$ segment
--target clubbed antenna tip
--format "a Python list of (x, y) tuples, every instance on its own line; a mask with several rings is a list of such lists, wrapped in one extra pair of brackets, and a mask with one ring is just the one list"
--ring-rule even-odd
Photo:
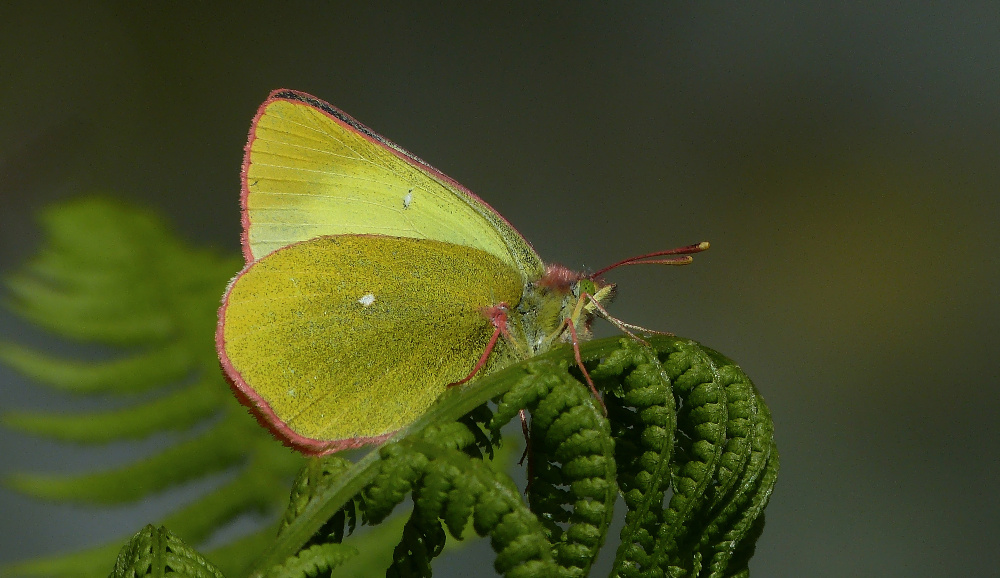
[(649, 264), (664, 265), (685, 265), (691, 263), (694, 258), (690, 255), (707, 250), (710, 246), (710, 242), (704, 241), (699, 243), (667, 250), (631, 257), (608, 266), (588, 276), (591, 279), (595, 279), (607, 272), (618, 267), (629, 265)]

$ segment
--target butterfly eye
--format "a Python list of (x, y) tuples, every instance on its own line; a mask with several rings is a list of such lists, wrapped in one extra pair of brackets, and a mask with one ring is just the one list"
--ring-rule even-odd
[(597, 287), (595, 282), (590, 279), (581, 279), (576, 285), (576, 289), (575, 293), (579, 296), (585, 293), (590, 295), (594, 295), (597, 291)]

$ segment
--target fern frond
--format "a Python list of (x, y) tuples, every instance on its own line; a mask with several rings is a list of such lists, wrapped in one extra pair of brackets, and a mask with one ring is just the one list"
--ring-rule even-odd
[[(508, 576), (586, 576), (606, 538), (616, 493), (621, 490), (627, 510), (612, 576), (745, 577), (779, 468), (769, 411), (751, 381), (731, 360), (690, 340), (657, 335), (645, 341), (610, 339), (583, 344), (579, 355), (605, 397), (606, 417), (583, 382), (569, 346), (559, 346), (545, 354), (448, 391), (425, 415), (355, 463), (336, 457), (310, 460), (297, 479), (276, 536), (269, 527), (212, 550), (212, 556), (232, 576), (248, 571), (247, 552), (260, 552), (250, 576), (299, 577), (329, 575), (335, 568), (350, 575), (370, 575), (375, 567), (391, 576), (430, 576), (433, 560), (446, 549), (448, 536), (460, 541), (470, 532), (491, 537), (497, 571)], [(201, 544), (227, 523), (246, 513), (274, 513), (292, 472), (304, 461), (272, 440), (229, 395), (218, 368), (212, 341), (217, 298), (239, 262), (185, 246), (149, 214), (106, 201), (86, 200), (51, 210), (45, 217), (50, 239), (38, 257), (8, 281), (9, 301), (18, 312), (62, 336), (84, 342), (128, 347), (110, 360), (90, 361), (52, 356), (12, 343), (0, 344), (0, 360), (61, 391), (121, 398), (127, 408), (62, 416), (30, 411), (9, 412), (2, 418), (9, 427), (74, 443), (101, 443), (171, 432), (178, 441), (158, 454), (114, 470), (74, 475), (15, 474), (7, 482), (27, 493), (44, 498), (98, 504), (134, 500), (214, 472), (233, 471), (228, 481), (165, 518), (165, 525), (192, 544)], [(163, 528), (148, 526), (123, 547), (114, 576), (163, 575), (218, 577), (221, 573)], [(523, 409), (530, 413), (527, 504), (508, 475), (488, 464), (500, 442), (499, 430)], [(105, 576), (114, 549), (104, 546), (76, 554), (27, 562), (4, 569), (23, 575)], [(414, 503), (408, 516), (392, 516), (407, 497)], [(354, 536), (358, 524), (379, 526)], [(495, 400), (495, 414), (485, 403)]]
[[(767, 504), (776, 479), (778, 468), (778, 456), (773, 436), (773, 424), (767, 407), (749, 379), (735, 363), (713, 350), (705, 349), (718, 367), (730, 401), (730, 439), (722, 458), (731, 466), (727, 470), (728, 480), (719, 484), (713, 503), (713, 519), (703, 532), (700, 546), (711, 577), (726, 576), (733, 572), (745, 569), (753, 551), (753, 545), (763, 528), (763, 509)], [(720, 475), (720, 481), (727, 479)]]
[(224, 578), (221, 572), (181, 540), (162, 527), (158, 528), (148, 525), (132, 537), (121, 550), (110, 578), (131, 578), (173, 576), (180, 578)]
[(706, 355), (697, 344), (678, 340), (658, 352), (666, 357), (663, 366), (673, 382), (674, 392), (679, 397), (678, 430), (686, 434), (678, 438), (672, 475), (672, 495), (664, 515), (665, 524), (661, 526), (655, 540), (653, 560), (656, 565), (667, 569), (670, 575), (697, 575), (700, 571), (700, 557), (697, 553), (691, 554), (692, 545), (686, 542), (697, 535), (696, 518), (707, 491), (714, 478), (725, 440), (728, 409), (720, 378)]
[(141, 439), (162, 431), (184, 431), (216, 413), (226, 392), (219, 391), (202, 381), (181, 388), (145, 404), (130, 406), (124, 409), (86, 413), (47, 413), (27, 411), (9, 411), (0, 418), (5, 427), (40, 436), (83, 444), (93, 444), (132, 439)]
[(283, 565), (271, 568), (265, 576), (269, 578), (311, 578), (322, 575), (343, 564), (357, 555), (358, 551), (352, 547), (337, 543), (325, 543), (311, 546), (290, 558)]
[[(604, 389), (615, 440), (619, 471), (618, 481), (629, 511), (611, 576), (685, 576), (726, 577), (747, 574), (747, 564), (763, 526), (763, 511), (775, 483), (778, 465), (771, 419), (763, 400), (746, 375), (732, 361), (693, 341), (670, 336), (648, 337), (649, 347), (624, 339), (613, 348), (607, 339), (582, 346), (583, 359), (601, 362), (591, 372), (600, 389)], [(673, 493), (666, 509), (661, 505), (668, 489)]]
[[(473, 529), (481, 536), (489, 535), (496, 556), (494, 567), (497, 572), (509, 577), (554, 576), (560, 573), (552, 555), (552, 547), (540, 522), (523, 502), (518, 491), (510, 478), (489, 468), (480, 460), (470, 458), (458, 449), (445, 447), (420, 439), (401, 442), (429, 460), (424, 467), (431, 475), (444, 477), (461, 493), (475, 497), (471, 515)], [(439, 517), (441, 513), (424, 510), (421, 515)]]
[(32, 559), (8, 565), (0, 568), (0, 575), (22, 577), (48, 577), (57, 576), (61, 578), (86, 578), (107, 575), (108, 569), (112, 567), (121, 547), (121, 542), (115, 542), (81, 551), (66, 554)]
[[(508, 575), (585, 576), (606, 534), (617, 481), (629, 509), (612, 576), (730, 576), (743, 573), (762, 525), (762, 514), (778, 471), (769, 416), (752, 384), (733, 363), (694, 342), (674, 337), (655, 337), (646, 346), (631, 340), (604, 340), (583, 346), (581, 353), (598, 386), (606, 392), (610, 421), (604, 418), (584, 384), (574, 374), (572, 349), (561, 348), (449, 392), (409, 429), (355, 465), (341, 464), (334, 484), (316, 494), (289, 525), (302, 535), (272, 548), (265, 561), (295, 554), (331, 515), (341, 529), (345, 513), (357, 507), (364, 522), (376, 525), (409, 495), (415, 505), (401, 535), (390, 576), (430, 576), (431, 562), (441, 551), (447, 534), (461, 538), (471, 519), (476, 534), (490, 535), (497, 554), (495, 568)], [(525, 408), (531, 411), (530, 510), (525, 510), (509, 477), (485, 475), (479, 444)], [(451, 421), (500, 393), (497, 411), (489, 423), (475, 420)], [(337, 540), (344, 536), (323, 525), (322, 534)], [(669, 490), (673, 495), (665, 508), (662, 501)]]
[[(477, 435), (463, 423), (453, 422), (418, 429), (413, 435), (385, 445), (357, 463), (331, 477), (304, 507), (294, 506), (301, 514), (289, 523), (269, 552), (260, 560), (251, 576), (266, 576), (269, 570), (307, 544), (316, 532), (337, 540), (344, 532), (331, 531), (323, 521), (336, 517), (352, 500), (356, 500), (364, 523), (379, 524), (412, 492), (414, 508), (396, 550), (396, 562), (390, 570), (390, 575), (418, 575), (429, 570), (429, 561), (439, 553), (444, 544), (443, 519), (453, 537), (460, 538), (470, 519), (477, 534), (490, 537), (497, 554), (495, 569), (509, 576), (556, 575), (558, 569), (552, 560), (551, 547), (539, 522), (523, 502), (512, 480), (467, 452), (476, 445)], [(454, 504), (449, 498), (458, 497)]]
[[(320, 458), (310, 459), (299, 472), (292, 486), (288, 505), (281, 521), (279, 533), (283, 532), (294, 520), (304, 512), (311, 502), (349, 470), (352, 463), (345, 458), (335, 455)], [(328, 541), (340, 542), (344, 535), (344, 525), (348, 517), (352, 519), (350, 532), (355, 527), (355, 505), (352, 501), (341, 509), (338, 527), (330, 527), (323, 538)]]
[(17, 473), (10, 476), (7, 481), (8, 485), (24, 493), (40, 498), (57, 501), (72, 501), (96, 504), (113, 504), (133, 501), (150, 494), (232, 466), (244, 458), (243, 451), (232, 427), (222, 422), (200, 436), (175, 445), (154, 456), (114, 470), (75, 476)]
[(586, 576), (603, 543), (610, 521), (617, 492), (614, 447), (609, 424), (588, 388), (568, 372), (566, 364), (530, 363), (531, 376), (518, 382), (501, 400), (493, 428), (497, 428), (523, 408), (531, 412), (529, 436), (528, 497), (532, 510), (540, 519), (554, 548), (554, 556), (565, 576)]
[(615, 455), (618, 467), (618, 483), (627, 507), (625, 524), (620, 534), (621, 540), (612, 570), (611, 576), (637, 576), (662, 571), (654, 557), (656, 537), (664, 521), (663, 501), (670, 484), (670, 466), (673, 458), (676, 424), (676, 406), (669, 378), (654, 351), (630, 341), (623, 341), (618, 348), (606, 356), (590, 374), (608, 394), (605, 398), (615, 441)]
[(11, 343), (0, 343), (0, 361), (8, 365), (26, 376), (57, 389), (76, 394), (107, 394), (140, 393), (183, 378), (195, 370), (195, 356), (186, 344), (178, 343), (153, 348), (138, 354), (110, 361), (85, 361), (69, 360), (49, 355)]
[[(73, 443), (105, 443), (171, 432), (177, 441), (156, 455), (115, 469), (73, 475), (18, 472), (6, 479), (7, 484), (36, 497), (90, 504), (109, 504), (137, 500), (182, 483), (233, 468), (235, 475), (221, 486), (167, 517), (166, 524), (186, 541), (198, 545), (223, 525), (246, 512), (275, 512), (286, 499), (285, 484), (304, 460), (270, 438), (232, 397), (218, 367), (213, 340), (217, 302), (229, 278), (240, 268), (240, 260), (189, 246), (177, 238), (152, 214), (105, 199), (91, 198), (53, 206), (42, 215), (47, 240), (37, 256), (7, 280), (7, 303), (19, 314), (59, 336), (83, 343), (125, 347), (110, 358), (94, 361), (56, 356), (13, 343), (0, 343), (0, 360), (39, 382), (76, 395), (100, 395), (125, 407), (92, 413), (57, 415), (28, 410), (10, 411), (1, 416), (6, 426)], [(116, 548), (97, 547), (87, 551), (8, 566), (20, 575), (74, 574), (81, 576), (106, 576)]]
[[(172, 300), (165, 290), (178, 281), (195, 285), (216, 274), (220, 261), (216, 256), (189, 248), (168, 232), (162, 222), (151, 213), (99, 198), (89, 198), (54, 206), (42, 213), (41, 220), (46, 236), (46, 245), (22, 272), (11, 276), (7, 281), (11, 307), (29, 320), (60, 335), (83, 341), (122, 345), (161, 341), (177, 334), (182, 328), (181, 319), (167, 306)], [(211, 268), (198, 275), (192, 267), (207, 261)], [(179, 273), (183, 276), (175, 281), (164, 273)], [(229, 261), (237, 268), (238, 262)]]

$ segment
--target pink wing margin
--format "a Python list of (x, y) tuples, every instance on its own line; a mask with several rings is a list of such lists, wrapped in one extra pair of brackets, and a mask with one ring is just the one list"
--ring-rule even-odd
[(509, 221), (482, 199), (464, 186), (410, 152), (382, 136), (339, 109), (323, 100), (303, 92), (287, 89), (278, 89), (271, 92), (265, 102), (261, 104), (252, 122), (244, 152), (244, 157), (241, 170), (241, 196), (240, 200), (242, 229), (241, 244), (246, 263), (250, 265), (254, 260), (249, 244), (249, 230), (251, 225), (247, 208), (247, 199), (249, 192), (247, 177), (250, 162), (250, 153), (251, 147), (256, 138), (256, 131), (259, 121), (273, 102), (282, 101), (305, 104), (321, 112), (347, 130), (356, 133), (374, 144), (388, 150), (402, 160), (435, 179), (444, 183), (465, 195), (489, 211), (504, 223), (522, 239), (527, 246), (531, 246)]

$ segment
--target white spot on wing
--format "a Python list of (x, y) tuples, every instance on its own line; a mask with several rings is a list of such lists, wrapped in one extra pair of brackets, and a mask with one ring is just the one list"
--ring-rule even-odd
[(373, 304), (375, 300), (375, 296), (371, 293), (368, 293), (359, 298), (357, 302), (366, 308)]
[(413, 195), (412, 193), (413, 189), (411, 188), (403, 198), (403, 208), (406, 209), (411, 205), (413, 199)]

